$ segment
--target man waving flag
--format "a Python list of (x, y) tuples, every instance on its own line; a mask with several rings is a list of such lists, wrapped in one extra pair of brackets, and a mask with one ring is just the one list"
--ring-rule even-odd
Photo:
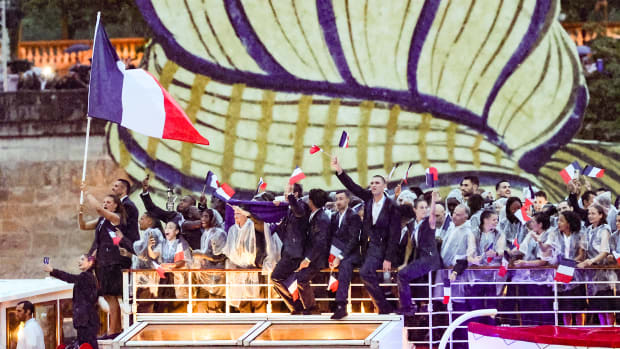
[(134, 69), (126, 70), (110, 42), (103, 26), (98, 20), (96, 25), (88, 100), (88, 115), (94, 117), (110, 121), (137, 132), (151, 137), (176, 140), (198, 144), (209, 145), (208, 140), (198, 133), (183, 110), (151, 74), (142, 69)]

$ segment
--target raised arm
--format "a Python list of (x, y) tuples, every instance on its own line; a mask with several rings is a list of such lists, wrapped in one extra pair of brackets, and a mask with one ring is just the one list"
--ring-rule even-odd
[(436, 218), (435, 214), (436, 202), (438, 201), (439, 195), (437, 189), (434, 189), (432, 193), (431, 207), (429, 219), (429, 225), (431, 229), (435, 229), (436, 227)]
[(91, 230), (95, 229), (98, 222), (98, 219), (96, 219), (86, 222), (83, 217), (84, 205), (80, 205), (78, 216), (78, 220), (79, 228), (82, 230)]
[(331, 165), (332, 169), (336, 172), (337, 177), (344, 186), (356, 196), (365, 201), (372, 199), (372, 195), (370, 191), (363, 188), (352, 180), (346, 173), (342, 168), (336, 156), (332, 156)]

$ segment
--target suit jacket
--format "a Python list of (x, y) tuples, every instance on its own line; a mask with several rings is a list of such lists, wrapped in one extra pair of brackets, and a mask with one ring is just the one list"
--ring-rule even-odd
[(341, 213), (334, 214), (331, 219), (331, 244), (341, 250), (342, 252), (343, 259), (360, 256), (360, 237), (362, 225), (361, 217), (348, 207), (344, 213), (343, 223), (339, 227), (340, 217)]
[(93, 273), (89, 271), (78, 274), (70, 274), (57, 269), (53, 269), (50, 275), (66, 282), (74, 284), (73, 291), (73, 324), (75, 328), (82, 327), (87, 327), (99, 329), (99, 315), (97, 307), (97, 282)]
[(307, 205), (300, 199), (296, 199), (292, 193), (287, 197), (289, 204), (289, 210), (285, 219), (279, 227), (278, 226), (277, 232), (281, 239), (283, 244), (281, 251), (282, 251), (282, 258), (301, 259), (304, 257), (304, 247), (306, 240), (309, 223), (309, 210)]
[(176, 222), (180, 228), (180, 235), (184, 237), (192, 249), (200, 249), (200, 245), (202, 233), (199, 227), (196, 229), (182, 229), (183, 223), (186, 220), (191, 220), (195, 217), (185, 217), (180, 213), (176, 211), (169, 211), (161, 209), (154, 204), (148, 192), (140, 194), (140, 196), (144, 204), (146, 210), (165, 223), (172, 221)]
[(124, 232), (124, 236), (128, 238), (132, 243), (140, 238), (139, 233), (138, 219), (139, 213), (137, 208), (133, 201), (126, 197), (122, 202), (127, 215), (126, 228)]
[(363, 256), (369, 255), (377, 258), (381, 260), (389, 260), (396, 267), (398, 260), (397, 254), (400, 237), (400, 223), (401, 217), (398, 205), (384, 193), (385, 201), (375, 224), (373, 224), (372, 212), (373, 196), (370, 190), (364, 189), (357, 184), (343, 171), (338, 177), (342, 184), (355, 195), (364, 201), (364, 217), (362, 227), (361, 244)]
[(96, 257), (99, 265), (110, 265), (121, 264), (122, 260), (121, 259), (119, 247), (114, 244), (109, 232), (115, 233), (117, 227), (105, 218), (100, 217), (95, 230), (95, 236), (88, 254), (93, 255), (94, 251), (97, 251)]
[[(435, 237), (435, 229), (431, 229), (428, 216), (421, 221), (418, 231), (417, 244), (414, 237), (414, 248), (411, 258), (415, 260), (421, 259), (433, 269), (437, 269), (441, 267), (440, 255), (437, 249), (437, 245)], [(413, 234), (415, 227), (415, 220), (408, 223), (408, 234)]]
[(311, 219), (304, 251), (304, 257), (310, 260), (313, 267), (319, 268), (323, 268), (327, 266), (327, 261), (329, 253), (330, 231), (330, 219), (324, 209), (319, 209)]

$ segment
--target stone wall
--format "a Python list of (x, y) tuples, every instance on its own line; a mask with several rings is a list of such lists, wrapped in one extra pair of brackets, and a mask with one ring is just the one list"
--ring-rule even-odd
[[(0, 278), (38, 278), (46, 276), (40, 269), (43, 256), (50, 256), (52, 265), (71, 271), (77, 271), (77, 256), (87, 251), (93, 239), (93, 231), (80, 231), (77, 222), (77, 215), (79, 204), (79, 185), (82, 172), (85, 133), (86, 91), (44, 91), (0, 94), (0, 266)], [(92, 187), (91, 192), (98, 198), (109, 192), (111, 182), (116, 178), (128, 176), (108, 156), (104, 133), (104, 123), (99, 121), (92, 124), (89, 146), (87, 173), (87, 183)], [(94, 212), (87, 212), (87, 217), (95, 218)]]

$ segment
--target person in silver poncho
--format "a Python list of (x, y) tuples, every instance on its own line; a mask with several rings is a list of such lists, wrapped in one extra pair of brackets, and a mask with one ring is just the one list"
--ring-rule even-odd
[[(225, 231), (220, 228), (213, 209), (205, 209), (202, 213), (201, 219), (202, 231), (200, 250), (193, 251), (193, 269), (224, 269), (226, 266), (226, 256), (223, 252), (227, 242), (227, 235)], [(221, 285), (225, 284), (225, 272), (197, 272), (193, 274), (193, 283), (199, 285)], [(225, 286), (199, 286), (193, 289), (194, 297), (198, 299), (225, 299), (226, 294), (225, 290)], [(225, 301), (197, 301), (195, 312), (224, 312), (225, 308)]]
[[(139, 234), (140, 238), (133, 243), (133, 250), (135, 254), (132, 257), (132, 269), (156, 269), (153, 261), (157, 263), (161, 261), (161, 252), (164, 239), (161, 231), (162, 229), (161, 221), (148, 212), (146, 212), (139, 218)], [(137, 299), (154, 299), (158, 291), (159, 275), (154, 271), (135, 272), (135, 281), (137, 285), (154, 285), (145, 288), (137, 287)], [(137, 307), (137, 313), (148, 313), (153, 312), (154, 306), (154, 302), (144, 301), (139, 301)]]
[[(235, 205), (234, 210), (235, 224), (229, 228), (226, 244), (223, 251), (227, 257), (226, 264), (226, 269), (233, 269), (256, 268), (255, 262), (257, 253), (257, 244), (254, 223), (249, 217), (250, 213)], [(259, 277), (258, 273), (252, 272), (228, 272), (227, 275), (229, 287), (228, 295), (231, 300), (230, 304), (241, 312), (254, 311), (262, 307), (262, 301), (244, 301), (244, 299), (254, 299), (260, 297)]]

